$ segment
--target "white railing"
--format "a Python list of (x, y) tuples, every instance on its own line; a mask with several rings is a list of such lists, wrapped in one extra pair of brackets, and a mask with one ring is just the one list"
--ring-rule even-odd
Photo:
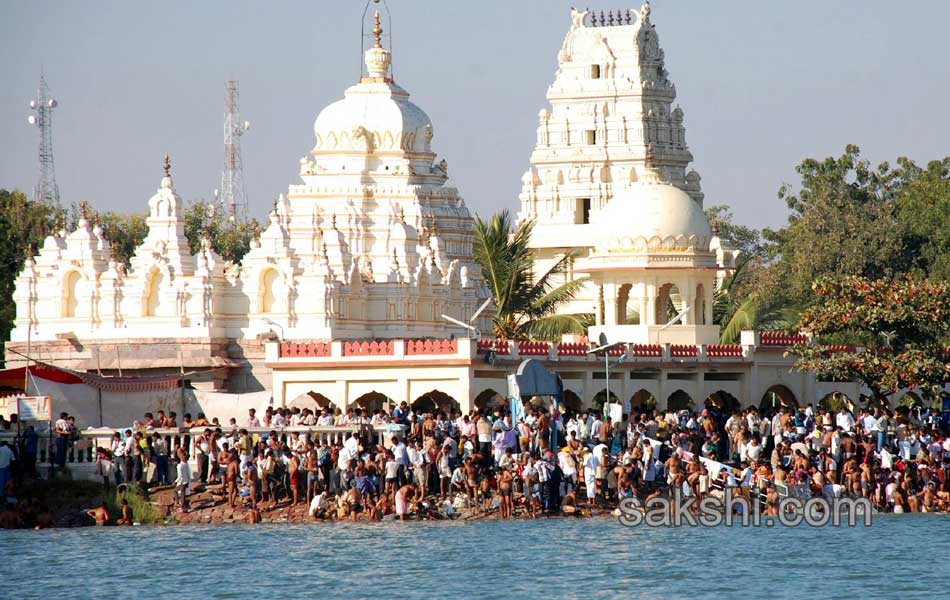
[[(383, 443), (392, 435), (404, 438), (406, 426), (394, 424), (378, 426), (363, 426), (353, 425), (324, 427), (310, 426), (221, 428), (225, 435), (245, 429), (251, 437), (269, 437), (272, 431), (283, 442), (291, 447), (300, 434), (304, 434), (313, 442), (321, 443), (325, 441), (331, 444), (342, 443), (352, 432), (363, 438), (370, 437), (374, 443)], [(112, 439), (117, 431), (122, 437), (128, 428), (92, 428), (78, 431), (76, 436), (66, 443), (65, 462), (67, 466), (78, 465), (94, 466), (97, 458), (97, 448), (111, 448)], [(183, 448), (189, 457), (189, 462), (195, 463), (196, 455), (194, 445), (198, 437), (205, 431), (206, 427), (172, 429), (162, 428), (137, 430), (151, 436), (157, 433), (166, 441), (169, 451), (169, 457), (174, 456), (179, 448)], [(37, 451), (35, 459), (38, 470), (42, 476), (56, 457), (55, 436), (50, 436), (49, 430), (37, 431)], [(0, 440), (6, 440), (12, 445), (20, 444), (25, 431), (21, 432), (19, 440), (15, 430), (6, 431), (0, 430)]]

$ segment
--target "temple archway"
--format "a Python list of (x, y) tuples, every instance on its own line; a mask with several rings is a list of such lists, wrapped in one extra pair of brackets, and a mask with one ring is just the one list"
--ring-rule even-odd
[(321, 394), (316, 392), (310, 391), (307, 395), (313, 400), (315, 404), (319, 409), (328, 408), (334, 408), (335, 403), (327, 397)]
[[(593, 398), (591, 404), (592, 408), (598, 411), (598, 412), (602, 412), (604, 407), (606, 395), (605, 394), (605, 390), (600, 390)], [(616, 403), (620, 401), (617, 396), (612, 390), (610, 393), (610, 403)]]
[(65, 276), (63, 281), (62, 302), (62, 316), (66, 318), (76, 317), (79, 304), (78, 293), (81, 278), (81, 274), (78, 271), (72, 270)]
[(332, 408), (334, 403), (327, 397), (315, 392), (311, 391), (297, 396), (288, 404), (288, 408), (310, 409), (312, 411), (318, 412), (322, 409), (327, 407)]
[(278, 297), (276, 288), (279, 278), (279, 274), (277, 270), (273, 268), (269, 268), (264, 270), (260, 277), (260, 293), (259, 304), (261, 313), (270, 313), (274, 312)]
[(151, 274), (148, 279), (147, 289), (147, 293), (144, 305), (145, 311), (145, 316), (158, 316), (162, 310), (161, 295), (161, 287), (164, 281), (164, 276), (161, 271), (156, 269)]
[(834, 391), (824, 396), (818, 403), (818, 406), (830, 412), (836, 412), (843, 408), (853, 412), (855, 407), (854, 402), (844, 393), (838, 391)]
[(698, 284), (696, 288), (696, 293), (694, 302), (695, 310), (695, 322), (699, 325), (707, 325), (707, 319), (705, 297), (705, 289), (703, 284)]
[(715, 408), (721, 412), (723, 411), (730, 412), (738, 410), (741, 408), (739, 401), (729, 393), (723, 390), (719, 390), (709, 395), (705, 401), (704, 405), (708, 408)]
[(476, 409), (480, 410), (485, 409), (492, 410), (497, 406), (503, 406), (507, 403), (505, 397), (492, 389), (488, 389), (483, 391), (475, 397), (474, 402)]
[(915, 406), (925, 406), (925, 404), (918, 394), (914, 392), (906, 392), (900, 399), (897, 404), (897, 406), (907, 407), (909, 408)]
[(454, 411), (460, 411), (460, 405), (454, 398), (439, 390), (433, 390), (418, 397), (412, 402), (411, 407), (414, 412), (430, 412), (443, 411), (447, 413)]
[(374, 411), (386, 408), (392, 402), (390, 398), (379, 392), (372, 391), (357, 398), (352, 402), (354, 406), (373, 413)]
[(679, 313), (681, 302), (680, 290), (674, 283), (666, 283), (660, 287), (657, 294), (655, 307), (656, 323), (658, 325), (666, 324)]
[(785, 408), (795, 408), (800, 405), (793, 393), (786, 386), (777, 384), (768, 388), (761, 399), (759, 407), (760, 411), (771, 410), (777, 410)]
[(642, 412), (653, 412), (656, 408), (656, 397), (646, 389), (639, 389), (630, 399), (631, 410)]
[(578, 414), (582, 409), (583, 401), (576, 393), (569, 389), (565, 389), (559, 403), (566, 409)]
[(667, 411), (693, 410), (693, 399), (686, 392), (681, 389), (677, 389), (667, 398)]

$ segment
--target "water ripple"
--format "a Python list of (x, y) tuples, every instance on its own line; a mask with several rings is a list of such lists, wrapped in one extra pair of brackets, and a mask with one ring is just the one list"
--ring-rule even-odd
[(919, 569), (910, 540), (927, 540), (928, 557), (950, 556), (950, 518), (939, 515), (906, 515), (902, 517), (878, 516), (872, 528), (669, 528), (625, 528), (612, 519), (421, 523), (152, 527), (0, 532), (0, 550), (6, 573), (3, 597), (30, 599), (54, 596), (104, 598), (148, 596), (247, 598), (250, 593), (278, 597), (463, 597), (470, 598), (525, 597), (645, 598), (712, 597), (730, 594), (799, 598), (810, 595), (831, 597), (886, 594), (906, 598), (931, 598), (943, 595), (945, 574), (939, 569)]

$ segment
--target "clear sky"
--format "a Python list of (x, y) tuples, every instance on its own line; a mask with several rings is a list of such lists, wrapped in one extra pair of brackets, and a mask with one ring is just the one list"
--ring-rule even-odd
[[(87, 199), (99, 209), (144, 211), (160, 180), (162, 154), (171, 153), (176, 187), (185, 199), (209, 198), (219, 184), (222, 165), (223, 81), (240, 79), (242, 111), (253, 127), (242, 143), (252, 215), (264, 216), (276, 195), (297, 181), (298, 161), (312, 146), (315, 115), (359, 78), (362, 0), (164, 2), (3, 0), (0, 5), (0, 188), (32, 189), (35, 180), (37, 131), (25, 121), (42, 66), (59, 107), (54, 114), (54, 150), (57, 176), (64, 203)], [(739, 221), (758, 227), (782, 225), (787, 211), (775, 194), (783, 181), (796, 182), (794, 167), (802, 158), (838, 155), (847, 143), (856, 143), (873, 162), (905, 155), (922, 162), (950, 153), (948, 37), (950, 3), (861, 0), (739, 1), (655, 0), (652, 14), (685, 117), (687, 136), (706, 194), (706, 205), (730, 203)], [(391, 0), (395, 78), (434, 121), (434, 149), (448, 161), (452, 178), (473, 211), (484, 215), (504, 207), (517, 210), (520, 181), (534, 143), (537, 118), (556, 67), (556, 54), (570, 23), (568, 0)], [(616, 9), (624, 5), (590, 0), (591, 9)]]

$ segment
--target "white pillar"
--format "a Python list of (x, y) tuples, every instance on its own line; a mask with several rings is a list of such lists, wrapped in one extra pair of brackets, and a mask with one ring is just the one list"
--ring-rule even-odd
[(647, 325), (656, 325), (657, 321), (656, 316), (656, 311), (657, 291), (655, 283), (651, 282), (645, 283), (645, 302), (646, 306), (644, 323)]
[(604, 293), (604, 324), (608, 326), (614, 326), (618, 324), (617, 313), (618, 304), (617, 287), (616, 283), (610, 282), (603, 285)]

